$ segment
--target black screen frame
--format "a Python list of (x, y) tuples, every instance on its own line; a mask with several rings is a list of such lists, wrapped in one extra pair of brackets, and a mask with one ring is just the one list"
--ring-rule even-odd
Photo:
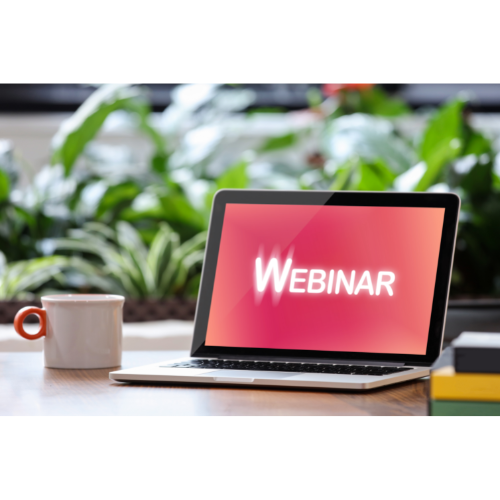
[[(427, 366), (433, 363), (441, 352), (455, 245), (460, 204), (460, 198), (452, 193), (355, 192), (347, 191), (287, 191), (265, 190), (228, 190), (219, 190), (214, 197), (205, 257), (195, 318), (194, 334), (191, 352), (191, 357), (216, 357), (237, 356), (243, 359), (273, 359), (346, 360), (385, 361)], [(205, 341), (209, 317), (225, 211), (225, 207), (227, 203), (234, 204), (324, 205), (389, 207), (425, 207), (444, 208), (445, 211), (427, 345), (426, 354), (422, 355), (303, 350), (289, 349), (243, 348), (216, 346), (206, 346)]]

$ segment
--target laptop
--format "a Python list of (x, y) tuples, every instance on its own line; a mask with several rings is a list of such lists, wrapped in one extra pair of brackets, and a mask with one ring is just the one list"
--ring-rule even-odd
[(239, 190), (220, 190), (214, 199), (195, 320), (193, 341), (189, 357), (111, 372), (110, 379), (117, 381), (303, 388), (365, 390), (427, 376), (431, 366), (441, 353), (460, 203), (459, 197), (453, 194), (429, 193)]

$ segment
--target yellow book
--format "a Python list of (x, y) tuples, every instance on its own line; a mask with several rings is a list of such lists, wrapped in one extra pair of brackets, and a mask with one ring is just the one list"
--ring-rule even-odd
[(489, 401), (500, 402), (500, 374), (480, 373), (456, 373), (453, 366), (445, 366), (431, 372), (430, 387), (430, 399), (439, 400), (472, 401)]

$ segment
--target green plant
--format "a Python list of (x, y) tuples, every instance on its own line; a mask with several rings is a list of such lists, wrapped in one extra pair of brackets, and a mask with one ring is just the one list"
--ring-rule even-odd
[[(307, 93), (312, 108), (302, 113), (309, 116), (303, 125), (261, 139), (235, 147), (234, 129), (244, 130), (260, 113), (243, 111), (253, 100), (251, 91), (214, 85), (181, 85), (174, 90), (172, 104), (159, 116), (153, 117), (145, 90), (139, 86), (113, 85), (100, 87), (61, 128), (54, 138), (51, 164), (40, 171), (25, 189), (17, 185), (19, 167), (9, 149), (0, 141), (0, 248), (9, 262), (51, 255), (56, 249), (53, 243), (74, 230), (64, 252), (74, 255), (80, 271), (67, 267), (51, 285), (61, 288), (105, 290), (141, 297), (156, 294), (195, 294), (199, 263), (190, 268), (185, 281), (181, 270), (169, 289), (145, 262), (165, 236), (178, 250), (207, 229), (213, 196), (218, 188), (234, 188), (435, 191), (456, 191), (463, 200), (452, 285), (452, 295), (500, 295), (500, 197), (499, 156), (490, 139), (471, 126), (465, 100), (455, 99), (430, 114), (418, 116), (424, 127), (418, 132), (408, 130), (404, 122), (418, 117), (400, 100), (390, 96), (380, 87), (369, 84), (331, 84), (323, 86), (324, 100), (318, 88)], [(95, 140), (110, 115), (120, 116), (149, 142), (151, 154), (145, 161), (138, 161), (125, 145), (105, 147)], [(130, 251), (142, 256), (137, 264), (122, 246), (124, 227), (136, 237)], [(99, 251), (81, 248), (95, 239), (104, 238), (108, 251), (106, 262)], [(289, 115), (265, 114), (283, 121)], [(121, 263), (112, 265), (112, 255)], [(234, 128), (235, 115), (241, 119)]]
[(464, 296), (496, 296), (500, 295), (500, 216), (500, 179), (498, 170), (494, 167), (500, 157), (493, 147), (492, 141), (470, 125), (465, 103), (461, 98), (444, 105), (433, 117), (426, 128), (420, 148), (420, 155), (426, 166), (414, 189), (418, 191), (427, 190), (453, 190), (461, 196), (462, 205), (452, 281), (452, 294)]
[[(13, 160), (11, 150), (0, 147), (0, 247), (9, 261), (40, 257), (48, 252), (40, 243), (49, 238), (63, 237), (68, 229), (80, 227), (87, 221), (99, 221), (112, 225), (123, 218), (137, 225), (145, 241), (150, 243), (155, 236), (159, 221), (167, 221), (178, 231), (184, 241), (206, 228), (206, 219), (192, 207), (180, 186), (169, 178), (167, 140), (151, 123), (151, 111), (145, 91), (138, 86), (118, 85), (106, 85), (97, 89), (69, 120), (64, 122), (54, 138), (51, 165), (46, 166), (33, 177), (29, 185), (24, 187), (17, 185), (17, 171), (20, 167)], [(123, 113), (136, 129), (150, 140), (153, 152), (148, 164), (138, 165), (133, 157), (125, 155), (120, 147), (99, 148), (93, 141), (109, 116), (117, 111)], [(156, 203), (144, 209), (144, 200), (148, 195), (155, 198)]]
[(54, 137), (51, 165), (62, 164), (66, 175), (70, 174), (78, 157), (82, 154), (86, 146), (97, 134), (110, 114), (120, 110), (130, 113), (136, 117), (139, 130), (149, 136), (156, 149), (152, 159), (152, 165), (154, 170), (161, 172), (165, 171), (165, 162), (167, 158), (166, 145), (164, 138), (150, 123), (150, 117), (151, 109), (143, 91), (138, 86), (120, 85), (103, 85), (95, 91), (63, 125)]
[(70, 259), (62, 256), (55, 256), (45, 257), (12, 263), (8, 264), (4, 254), (0, 252), (0, 300), (19, 299), (31, 299), (37, 291), (52, 280), (64, 280), (63, 271), (70, 266)]
[(76, 252), (85, 257), (73, 257), (71, 263), (73, 274), (67, 275), (66, 282), (69, 286), (83, 288), (93, 288), (105, 293), (117, 293), (133, 298), (162, 298), (174, 295), (197, 295), (201, 266), (203, 261), (206, 233), (200, 233), (181, 244), (179, 236), (165, 223), (161, 223), (158, 231), (149, 249), (145, 246), (137, 230), (127, 222), (118, 221), (116, 231), (101, 223), (86, 223), (82, 229), (69, 230), (69, 237), (53, 240), (52, 243), (57, 250)]
[(317, 179), (321, 182), (312, 184), (312, 188), (362, 190), (383, 190), (391, 188), (396, 177), (411, 168), (417, 161), (418, 155), (409, 141), (398, 133), (393, 123), (389, 119), (358, 113), (339, 117), (326, 123), (322, 133), (321, 145), (323, 154), (327, 160), (325, 167)]

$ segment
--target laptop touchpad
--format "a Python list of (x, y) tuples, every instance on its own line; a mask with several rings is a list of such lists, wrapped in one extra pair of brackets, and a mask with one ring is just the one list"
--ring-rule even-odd
[(298, 375), (296, 373), (276, 372), (252, 370), (253, 371), (239, 370), (233, 370), (227, 369), (223, 370), (218, 370), (209, 372), (200, 376), (220, 379), (228, 378), (233, 379), (246, 379), (246, 381), (252, 381), (256, 379), (268, 379), (275, 380), (287, 378)]

